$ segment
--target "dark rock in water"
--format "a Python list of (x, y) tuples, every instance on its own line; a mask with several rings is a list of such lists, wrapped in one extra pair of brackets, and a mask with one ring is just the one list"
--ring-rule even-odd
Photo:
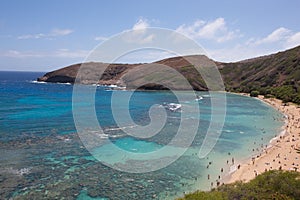
[(56, 76), (52, 76), (48, 78), (44, 77), (39, 78), (36, 80), (41, 81), (56, 83), (73, 83), (75, 82), (75, 78), (66, 76), (58, 75), (54, 75)]
[(148, 83), (150, 84), (146, 84), (144, 85), (139, 87), (139, 89), (146, 90), (169, 90), (169, 88), (163, 86), (163, 85), (152, 83)]

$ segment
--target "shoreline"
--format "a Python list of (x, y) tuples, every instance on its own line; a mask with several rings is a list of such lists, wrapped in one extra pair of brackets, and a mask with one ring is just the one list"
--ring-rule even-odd
[[(252, 159), (248, 159), (244, 161), (237, 162), (232, 168), (236, 169), (232, 171), (224, 181), (225, 184), (233, 183), (239, 181), (247, 182), (253, 179), (258, 175), (266, 171), (273, 170), (285, 170), (300, 171), (300, 154), (295, 150), (300, 147), (300, 107), (293, 103), (283, 104), (281, 100), (273, 98), (269, 98), (267, 99), (260, 95), (256, 98), (258, 99), (284, 114), (286, 120), (281, 132), (276, 134), (277, 136), (271, 139), (268, 146), (263, 150), (261, 154), (255, 155), (252, 156)], [(242, 93), (238, 95), (250, 96), (249, 95)]]

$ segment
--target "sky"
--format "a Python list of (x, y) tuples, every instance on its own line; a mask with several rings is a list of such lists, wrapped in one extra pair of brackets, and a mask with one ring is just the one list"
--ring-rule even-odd
[[(209, 57), (217, 61), (232, 62), (285, 50), (300, 45), (300, 14), (299, 10), (300, 0), (291, 0), (287, 1), (279, 0), (254, 0), (250, 1), (236, 0), (217, 1), (213, 0), (206, 1), (196, 0), (125, 0), (40, 0), (1, 0), (0, 13), (0, 71), (51, 71), (75, 63), (83, 62), (92, 50), (100, 44), (125, 31), (155, 27), (164, 28), (176, 31), (192, 39), (204, 49)], [(146, 56), (146, 51), (144, 58), (142, 53), (136, 56), (131, 56), (128, 62), (150, 62), (165, 58), (167, 54), (155, 54)]]

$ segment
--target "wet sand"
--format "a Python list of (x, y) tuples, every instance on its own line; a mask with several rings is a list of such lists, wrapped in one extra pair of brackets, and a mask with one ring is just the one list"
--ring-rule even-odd
[(286, 117), (287, 122), (281, 135), (275, 138), (273, 138), (268, 147), (263, 150), (262, 152), (246, 162), (242, 163), (236, 162), (234, 168), (236, 169), (227, 179), (225, 183), (231, 183), (237, 181), (242, 181), (246, 182), (254, 178), (258, 175), (266, 171), (275, 169), (280, 170), (287, 170), (300, 171), (300, 155), (296, 149), (300, 149), (300, 107), (296, 105), (291, 103), (283, 104), (281, 100), (275, 99), (274, 98), (266, 99), (262, 96), (257, 97), (263, 101), (272, 106), (276, 109), (282, 112)]

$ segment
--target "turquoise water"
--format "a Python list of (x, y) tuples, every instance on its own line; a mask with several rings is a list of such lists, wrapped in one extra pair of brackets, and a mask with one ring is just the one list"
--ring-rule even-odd
[[(157, 171), (139, 174), (129, 173), (118, 171), (101, 164), (85, 148), (77, 134), (72, 113), (72, 94), (73, 86), (65, 84), (47, 84), (31, 82), (43, 73), (7, 72), (0, 72), (0, 184), (0, 199), (7, 199), (13, 197), (17, 199), (47, 199), (63, 198), (83, 200), (84, 199), (170, 199), (180, 196), (184, 193), (198, 189), (208, 190), (218, 182), (222, 183), (232, 164), (232, 157), (236, 163), (259, 153), (264, 146), (276, 135), (280, 133), (284, 120), (283, 115), (267, 105), (256, 99), (227, 93), (227, 112), (226, 119), (221, 136), (213, 150), (203, 159), (199, 159), (197, 155), (208, 127), (211, 115), (210, 98), (207, 92), (198, 92), (204, 98), (198, 102), (193, 99), (187, 99), (184, 104), (188, 105), (199, 104), (200, 108), (200, 117), (192, 112), (188, 115), (194, 119), (200, 119), (200, 126), (192, 145), (182, 157), (167, 167)], [(112, 91), (106, 87), (98, 87), (95, 97), (95, 108), (100, 125), (111, 142), (96, 147), (91, 151), (114, 164), (131, 165), (125, 160), (111, 151), (113, 145), (128, 152), (146, 154), (161, 149), (172, 139), (178, 128), (181, 114), (178, 110), (174, 112), (167, 110), (168, 117), (165, 125), (161, 132), (153, 137), (143, 140), (128, 136), (120, 129), (114, 119), (110, 108)], [(170, 92), (135, 92), (130, 101), (130, 113), (135, 123), (141, 125), (147, 125), (150, 121), (148, 110), (152, 105), (157, 104), (165, 107), (173, 103), (178, 103), (174, 95)], [(121, 98), (117, 109), (121, 112), (125, 109)], [(129, 91), (113, 91), (125, 96)], [(176, 147), (172, 146), (168, 153), (176, 152)], [(87, 106), (86, 102), (81, 102), (81, 106)], [(129, 131), (132, 124), (128, 124)], [(128, 119), (124, 119), (125, 125)]]

